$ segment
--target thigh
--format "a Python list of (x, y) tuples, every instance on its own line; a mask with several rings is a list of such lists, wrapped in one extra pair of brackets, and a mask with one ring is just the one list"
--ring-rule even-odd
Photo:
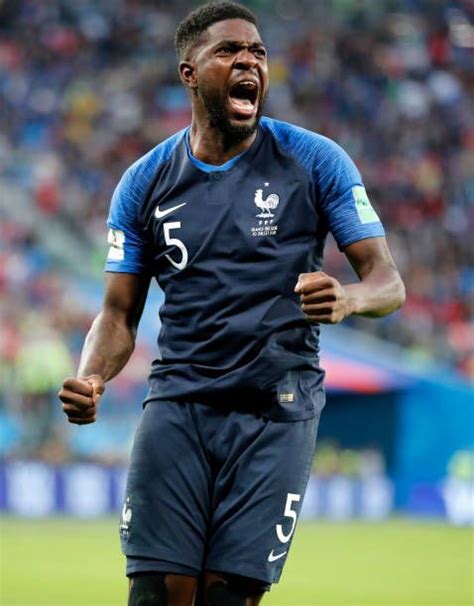
[(135, 436), (120, 528), (122, 549), (127, 558), (127, 575), (148, 571), (159, 571), (198, 575), (202, 569), (208, 524), (210, 495), (210, 477), (209, 466), (202, 448), (189, 405), (172, 402), (150, 402), (145, 408)]
[(197, 585), (197, 579), (189, 576), (159, 573), (143, 573), (130, 578), (129, 587), (129, 591), (128, 606), (193, 606)]
[[(207, 570), (237, 574), (270, 583), (278, 581), (289, 550), (308, 481), (315, 447), (318, 418), (288, 423), (268, 421), (262, 419), (248, 420), (246, 415), (237, 422), (246, 426), (240, 433), (246, 436), (245, 444), (239, 443), (239, 431), (232, 427), (233, 446), (226, 463), (221, 469), (215, 483), (214, 506), (206, 566)], [(255, 424), (254, 437), (249, 441), (249, 422)], [(223, 430), (221, 439), (227, 438)]]
[(196, 596), (196, 600), (194, 606), (228, 606), (258, 606), (266, 592), (271, 586), (254, 579), (221, 573), (206, 573), (203, 580), (204, 592), (205, 598), (199, 599), (199, 595)]

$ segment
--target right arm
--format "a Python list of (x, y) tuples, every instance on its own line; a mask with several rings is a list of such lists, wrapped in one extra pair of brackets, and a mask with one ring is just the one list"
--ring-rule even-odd
[(105, 292), (102, 310), (95, 319), (85, 340), (77, 376), (65, 379), (59, 397), (63, 404), (62, 409), (68, 417), (69, 422), (82, 425), (96, 421), (97, 404), (105, 388), (105, 382), (116, 376), (126, 364), (134, 349), (137, 329), (149, 287), (150, 277), (138, 274), (106, 272)]
[(132, 165), (123, 175), (113, 194), (107, 223), (109, 228), (108, 237), (109, 249), (106, 265), (104, 302), (101, 311), (94, 321), (85, 340), (77, 376), (65, 379), (59, 394), (63, 410), (71, 423), (82, 425), (96, 421), (97, 404), (105, 388), (105, 383), (118, 374), (128, 361), (134, 349), (137, 329), (150, 283), (150, 277), (147, 270), (146, 241), (141, 227), (140, 214), (144, 197), (155, 173), (156, 155), (154, 150)]

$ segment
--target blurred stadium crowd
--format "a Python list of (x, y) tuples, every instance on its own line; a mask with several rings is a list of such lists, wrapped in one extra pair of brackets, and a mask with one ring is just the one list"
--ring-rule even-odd
[[(91, 315), (78, 301), (70, 280), (74, 272), (97, 277), (106, 251), (105, 219), (112, 191), (126, 167), (160, 141), (190, 122), (187, 94), (178, 82), (173, 42), (175, 27), (182, 17), (200, 2), (147, 0), (0, 0), (0, 412), (5, 415), (14, 384), (25, 411), (48, 410), (64, 374), (72, 373)], [(390, 233), (391, 246), (407, 286), (408, 301), (399, 313), (376, 323), (357, 318), (351, 323), (404, 346), (415, 358), (436, 357), (474, 381), (474, 279), (472, 234), (474, 230), (474, 2), (470, 0), (250, 0), (244, 3), (258, 13), (263, 37), (269, 49), (272, 88), (266, 113), (334, 138), (349, 152), (362, 172), (368, 191)], [(344, 280), (351, 279), (345, 260), (330, 243), (325, 270)], [(43, 426), (32, 423), (31, 452), (48, 442), (49, 411)], [(55, 250), (53, 240), (58, 232), (68, 236)]]

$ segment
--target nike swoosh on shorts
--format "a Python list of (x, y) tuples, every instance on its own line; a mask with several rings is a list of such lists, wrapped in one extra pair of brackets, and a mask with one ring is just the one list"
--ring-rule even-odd
[(279, 559), (288, 553), (285, 551), (279, 554), (275, 555), (274, 554), (272, 549), (268, 557), (268, 561), (271, 562), (273, 562)]

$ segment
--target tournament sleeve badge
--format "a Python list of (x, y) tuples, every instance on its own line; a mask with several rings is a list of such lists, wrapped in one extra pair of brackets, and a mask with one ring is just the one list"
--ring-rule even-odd
[(365, 188), (362, 186), (355, 186), (351, 188), (354, 199), (356, 209), (360, 220), (362, 224), (372, 223), (381, 221), (380, 220), (376, 212), (372, 206), (366, 192)]
[(124, 261), (124, 255), (125, 233), (121, 230), (111, 228), (108, 232), (108, 236), (107, 240), (110, 247), (108, 253), (107, 259), (111, 261)]

